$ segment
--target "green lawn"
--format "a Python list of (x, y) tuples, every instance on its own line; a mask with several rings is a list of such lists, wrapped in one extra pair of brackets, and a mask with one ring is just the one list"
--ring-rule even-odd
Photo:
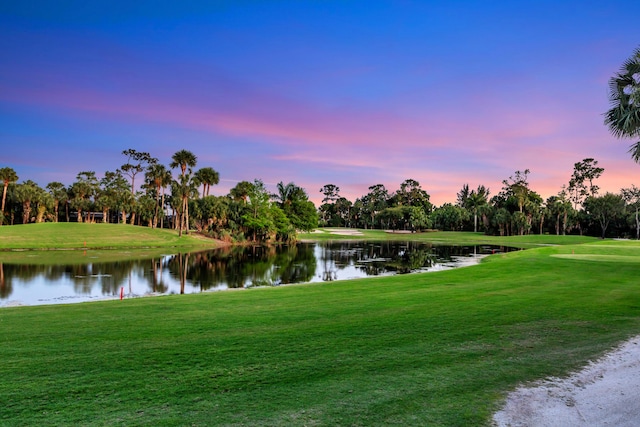
[(481, 265), (442, 272), (274, 288), (51, 306), (5, 308), (0, 310), (0, 425), (191, 425), (348, 426), (355, 425), (431, 425), (455, 426), (486, 425), (508, 391), (521, 383), (555, 375), (564, 375), (640, 331), (640, 286), (636, 283), (640, 262), (640, 243), (606, 241), (576, 245), (550, 246), (488, 257)]
[(361, 235), (348, 235), (338, 234), (346, 229), (339, 228), (321, 228), (312, 233), (299, 233), (299, 239), (306, 241), (356, 240), (398, 240), (402, 241), (411, 240), (419, 240), (444, 244), (477, 244), (508, 245), (520, 247), (534, 247), (546, 245), (560, 245), (584, 243), (598, 241), (596, 237), (567, 235), (568, 236), (543, 235), (505, 236), (488, 236), (483, 233), (463, 232), (451, 232), (433, 231), (417, 233), (392, 233), (381, 230), (357, 230)]
[(178, 232), (174, 230), (160, 229), (119, 224), (56, 223), (42, 223), (0, 227), (0, 250), (15, 250), (88, 249), (181, 248), (212, 247), (216, 245), (214, 241), (190, 234), (179, 237)]

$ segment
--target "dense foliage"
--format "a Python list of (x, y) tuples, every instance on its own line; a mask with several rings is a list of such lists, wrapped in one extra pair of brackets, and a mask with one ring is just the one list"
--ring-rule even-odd
[[(318, 218), (316, 209), (304, 190), (292, 183), (280, 184), (286, 192), (276, 195), (269, 194), (261, 181), (241, 182), (225, 196), (209, 196), (210, 187), (219, 183), (219, 173), (209, 166), (193, 171), (198, 158), (186, 149), (175, 152), (168, 169), (148, 153), (129, 149), (122, 153), (128, 161), (115, 171), (106, 171), (101, 179), (93, 171), (80, 171), (71, 185), (67, 186), (59, 182), (48, 183), (44, 189), (29, 179), (18, 184), (19, 175), (10, 167), (0, 168), (0, 181), (3, 185), (2, 209), (0, 213), (0, 225), (66, 221), (84, 222), (125, 223), (179, 230), (179, 235), (194, 230), (226, 241), (289, 241), (295, 239), (296, 231), (310, 231), (318, 226)], [(136, 178), (141, 176), (145, 177), (137, 191)], [(174, 177), (170, 169), (178, 170)]]
[[(369, 192), (352, 202), (340, 195), (340, 188), (334, 184), (326, 184), (320, 191), (323, 195), (322, 203), (317, 209), (304, 189), (291, 182), (277, 184), (275, 193), (270, 193), (261, 180), (239, 182), (224, 196), (209, 195), (211, 186), (219, 182), (219, 173), (209, 166), (194, 170), (198, 157), (185, 149), (175, 153), (169, 166), (165, 167), (147, 153), (126, 150), (127, 163), (99, 178), (94, 171), (81, 171), (69, 187), (59, 182), (48, 183), (44, 189), (31, 180), (19, 182), (15, 171), (9, 167), (0, 168), (0, 181), (3, 185), (3, 208), (0, 219), (3, 224), (21, 224), (33, 222), (116, 222), (175, 229), (181, 235), (192, 230), (226, 241), (283, 242), (296, 240), (297, 231), (311, 231), (320, 225), (366, 229), (400, 230), (410, 232), (432, 229), (451, 231), (477, 231), (500, 236), (535, 234), (583, 234), (605, 237), (640, 236), (640, 191), (635, 187), (621, 189), (620, 194), (599, 194), (597, 179), (605, 172), (592, 157), (574, 164), (574, 169), (567, 182), (558, 193), (545, 200), (529, 186), (529, 170), (517, 171), (506, 180), (498, 193), (492, 197), (489, 188), (479, 184), (474, 190), (465, 183), (457, 194), (456, 202), (435, 206), (430, 202), (430, 196), (415, 179), (406, 179), (397, 191), (390, 191), (382, 184), (370, 185)], [(136, 192), (136, 175), (145, 177)]]

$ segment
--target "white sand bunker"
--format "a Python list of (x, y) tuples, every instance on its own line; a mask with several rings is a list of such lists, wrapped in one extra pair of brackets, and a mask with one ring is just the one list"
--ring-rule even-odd
[(328, 231), (331, 234), (337, 235), (352, 236), (361, 236), (364, 234), (363, 233), (355, 229), (330, 229), (328, 228), (324, 230)]
[(502, 427), (587, 426), (603, 426), (634, 427), (640, 425), (640, 335), (594, 363), (589, 364), (586, 368), (566, 379), (550, 379), (530, 388), (520, 388), (509, 394), (505, 405), (493, 418), (495, 425)]

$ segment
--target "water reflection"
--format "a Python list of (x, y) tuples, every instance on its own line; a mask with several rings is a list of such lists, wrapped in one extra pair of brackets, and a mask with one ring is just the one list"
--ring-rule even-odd
[(289, 246), (251, 247), (232, 247), (211, 251), (176, 254), (147, 259), (133, 259), (114, 262), (98, 262), (85, 264), (48, 266), (3, 263), (0, 254), (0, 306), (23, 304), (46, 304), (110, 298), (165, 294), (188, 293), (235, 288), (245, 288), (307, 282), (330, 281), (363, 277), (440, 270), (477, 262), (478, 258), (487, 254), (509, 249), (495, 246), (434, 246), (430, 244), (413, 242), (340, 242), (331, 244), (301, 244)]

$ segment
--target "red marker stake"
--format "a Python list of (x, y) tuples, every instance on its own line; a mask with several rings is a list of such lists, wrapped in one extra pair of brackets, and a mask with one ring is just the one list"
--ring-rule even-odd
[(121, 287), (120, 298), (120, 300), (122, 300), (124, 296), (124, 287)]

